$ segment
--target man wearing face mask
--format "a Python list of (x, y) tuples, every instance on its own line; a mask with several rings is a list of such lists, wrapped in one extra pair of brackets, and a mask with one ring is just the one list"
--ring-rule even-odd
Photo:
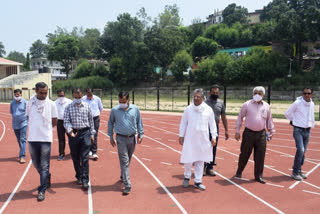
[(72, 90), (72, 94), (74, 101), (66, 107), (64, 114), (64, 126), (68, 134), (69, 140), (69, 146), (71, 155), (73, 162), (74, 167), (76, 174), (77, 184), (82, 185), (83, 190), (87, 190), (89, 187), (89, 153), (91, 146), (94, 141), (95, 132), (92, 114), (90, 106), (82, 100), (82, 92), (78, 87)]
[(36, 83), (36, 94), (32, 96), (29, 102), (27, 103), (26, 114), (28, 117), (28, 124), (29, 128), (28, 135), (29, 149), (32, 160), (33, 165), (37, 170), (40, 175), (40, 185), (38, 188), (38, 196), (37, 200), (42, 202), (45, 198), (45, 193), (46, 189), (50, 187), (51, 183), (50, 164), (51, 143), (53, 142), (53, 128), (57, 123), (57, 111), (55, 103), (48, 98), (48, 88), (47, 84), (43, 82)]
[(100, 98), (99, 97), (94, 95), (91, 88), (87, 88), (86, 91), (86, 96), (83, 97), (83, 101), (87, 102), (90, 105), (93, 117), (94, 124), (94, 128), (96, 132), (95, 136), (94, 137), (94, 142), (91, 147), (90, 151), (89, 156), (91, 156), (93, 160), (97, 161), (98, 160), (97, 149), (97, 141), (100, 123), (100, 113), (102, 112), (103, 108), (103, 106)]
[(304, 162), (305, 154), (309, 140), (311, 128), (314, 128), (315, 122), (314, 108), (314, 104), (312, 100), (313, 89), (306, 87), (302, 91), (302, 96), (297, 98), (297, 99), (289, 108), (285, 113), (285, 117), (289, 120), (291, 125), (293, 125), (293, 136), (295, 140), (297, 150), (295, 156), (293, 165), (293, 169), (291, 177), (296, 180), (300, 181), (307, 178), (307, 175), (303, 174), (301, 168)]
[(66, 134), (64, 126), (64, 122), (63, 118), (65, 109), (72, 101), (69, 99), (65, 97), (65, 93), (63, 89), (59, 89), (57, 92), (58, 98), (55, 102), (57, 108), (58, 114), (57, 131), (59, 143), (59, 152), (58, 161), (62, 161), (64, 159), (65, 155), (65, 134)]
[(236, 174), (236, 178), (241, 178), (244, 169), (252, 152), (252, 149), (254, 149), (254, 159), (255, 165), (254, 170), (255, 180), (263, 184), (265, 183), (264, 179), (262, 178), (263, 174), (264, 163), (265, 157), (267, 136), (265, 128), (269, 133), (268, 140), (271, 140), (272, 136), (275, 131), (270, 107), (267, 103), (262, 100), (265, 94), (265, 90), (263, 86), (258, 86), (253, 89), (253, 99), (246, 102), (242, 105), (236, 124), (236, 131), (235, 138), (238, 142), (240, 139), (240, 131), (242, 124), (243, 118), (246, 117), (245, 124), (245, 128), (243, 134), (241, 146), (241, 152), (239, 156), (238, 167)]
[(25, 162), (26, 140), (27, 128), (28, 122), (26, 114), (26, 104), (27, 104), (26, 100), (21, 97), (22, 93), (23, 92), (19, 89), (15, 89), (14, 92), (14, 100), (11, 102), (10, 107), (10, 112), (12, 116), (12, 127), (16, 136), (19, 146), (20, 149), (19, 154), (19, 162), (22, 164), (26, 163)]
[[(112, 109), (109, 117), (108, 126), (108, 135), (110, 138), (110, 143), (113, 147), (117, 145), (119, 159), (120, 161), (121, 175), (120, 177), (123, 182), (125, 186), (122, 194), (127, 195), (131, 192), (131, 183), (129, 175), (129, 167), (132, 156), (134, 152), (136, 143), (141, 144), (144, 132), (143, 127), (141, 116), (138, 107), (132, 104), (129, 104), (129, 93), (123, 91), (119, 93), (119, 105), (113, 108)], [(113, 135), (115, 131), (116, 135), (116, 142)], [(136, 133), (138, 138), (136, 140)]]
[[(179, 132), (179, 142), (183, 147), (180, 162), (184, 164), (184, 170), (185, 168), (184, 176), (183, 187), (188, 187), (191, 178), (192, 172), (191, 173), (193, 163), (194, 167), (195, 182), (194, 187), (201, 190), (205, 190), (206, 188), (202, 183), (202, 179), (204, 168), (204, 162), (211, 162), (213, 157), (212, 151), (213, 153), (212, 147), (216, 145), (217, 129), (215, 121), (215, 116), (213, 110), (204, 102), (204, 93), (203, 89), (196, 89), (193, 94), (193, 103), (186, 108), (183, 114), (180, 125)], [(212, 136), (212, 140), (209, 140), (209, 129)]]
[[(214, 113), (215, 117), (215, 121), (217, 128), (217, 133), (219, 136), (219, 127), (220, 115), (222, 120), (225, 131), (225, 140), (228, 140), (229, 136), (228, 131), (228, 126), (226, 116), (226, 112), (224, 103), (219, 99), (218, 100), (220, 93), (219, 86), (217, 85), (212, 85), (210, 89), (210, 97), (208, 97), (205, 101), (206, 104), (211, 107)], [(205, 163), (204, 171), (204, 175), (216, 176), (214, 175), (216, 175), (214, 169), (213, 171), (213, 166), (216, 165), (215, 160), (217, 147), (218, 141), (218, 136), (216, 139), (216, 144), (213, 148), (213, 158), (212, 162), (208, 163)], [(212, 137), (210, 133), (209, 132), (210, 137), (210, 141)]]

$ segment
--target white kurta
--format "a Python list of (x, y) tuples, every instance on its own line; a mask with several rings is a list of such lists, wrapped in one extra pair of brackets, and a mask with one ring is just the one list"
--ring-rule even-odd
[(204, 101), (201, 105), (197, 106), (193, 104), (189, 105), (185, 110), (182, 117), (180, 125), (179, 134), (180, 137), (184, 137), (184, 141), (182, 153), (180, 163), (192, 163), (196, 161), (203, 161), (208, 162), (212, 161), (213, 157), (212, 145), (209, 139), (209, 128), (213, 138), (217, 138), (217, 131), (214, 114), (212, 108), (208, 106)]

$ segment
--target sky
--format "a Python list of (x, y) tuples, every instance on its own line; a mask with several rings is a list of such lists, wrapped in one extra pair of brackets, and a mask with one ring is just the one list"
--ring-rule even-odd
[(1, 2), (0, 23), (0, 41), (5, 47), (6, 55), (11, 51), (17, 51), (26, 54), (34, 41), (39, 39), (46, 43), (46, 35), (55, 31), (58, 26), (71, 31), (73, 27), (96, 28), (102, 33), (107, 22), (116, 20), (117, 16), (122, 13), (127, 12), (134, 16), (142, 6), (145, 8), (148, 15), (153, 18), (157, 17), (159, 13), (163, 12), (165, 5), (171, 5), (176, 4), (179, 8), (179, 12), (180, 16), (183, 20), (183, 25), (188, 26), (194, 18), (199, 18), (204, 22), (207, 16), (211, 14), (216, 10), (222, 10), (232, 3), (248, 8), (248, 12), (254, 12), (255, 9), (261, 9), (268, 4), (271, 0), (181, 0), (88, 0), (7, 0)]

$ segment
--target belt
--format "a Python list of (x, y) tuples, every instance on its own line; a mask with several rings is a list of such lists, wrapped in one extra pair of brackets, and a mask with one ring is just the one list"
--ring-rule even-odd
[(130, 138), (135, 136), (135, 134), (129, 135), (124, 135), (116, 133), (116, 135), (123, 137), (125, 137)]
[(310, 127), (306, 128), (298, 127), (299, 126), (295, 126), (293, 127), (301, 129), (305, 131), (309, 131), (310, 129)]
[(74, 132), (82, 132), (86, 131), (90, 129), (89, 127), (85, 127), (87, 128), (77, 129), (73, 129)]
[(246, 127), (245, 130), (255, 133), (259, 133), (265, 131), (265, 129), (258, 131), (254, 131)]
[(95, 116), (97, 117), (93, 117), (94, 120), (99, 118), (99, 116)]

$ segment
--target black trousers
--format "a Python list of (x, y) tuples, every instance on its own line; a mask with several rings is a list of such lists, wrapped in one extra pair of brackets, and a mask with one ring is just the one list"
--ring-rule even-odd
[(96, 117), (94, 117), (93, 120), (94, 124), (94, 128), (96, 132), (96, 134), (94, 136), (94, 142), (91, 146), (90, 152), (91, 150), (92, 154), (96, 154), (97, 152), (97, 141), (99, 129), (100, 123), (100, 117), (98, 116)]
[(62, 120), (58, 120), (57, 125), (57, 130), (59, 145), (59, 155), (65, 155), (65, 144), (66, 144), (65, 140), (65, 136), (66, 132), (64, 126), (64, 121)]
[(241, 174), (247, 164), (248, 161), (252, 152), (252, 149), (254, 149), (254, 163), (255, 161), (254, 172), (255, 178), (258, 178), (263, 175), (264, 164), (266, 148), (266, 132), (265, 130), (259, 131), (253, 131), (247, 128), (244, 129), (243, 136), (241, 146), (241, 152), (239, 158), (237, 174)]

